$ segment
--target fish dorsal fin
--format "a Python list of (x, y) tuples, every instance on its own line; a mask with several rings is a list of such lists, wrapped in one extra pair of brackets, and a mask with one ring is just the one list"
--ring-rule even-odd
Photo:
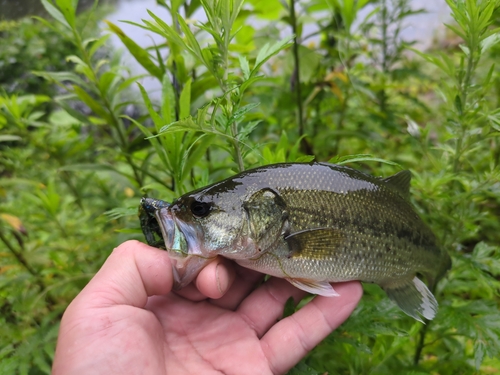
[(335, 297), (340, 296), (327, 281), (318, 281), (302, 279), (286, 278), (287, 282), (288, 281), (297, 288), (305, 291), (309, 293), (315, 294), (327, 297)]
[(314, 228), (293, 233), (286, 236), (284, 240), (288, 243), (290, 251), (289, 257), (306, 257), (312, 259), (325, 259), (335, 252), (336, 248), (340, 247), (345, 242), (346, 238), (345, 234), (340, 230), (332, 228)]
[(404, 170), (391, 176), (381, 179), (386, 183), (392, 188), (399, 193), (406, 199), (409, 199), (410, 193), (411, 178), (412, 176), (410, 170)]
[(435, 316), (438, 308), (438, 304), (435, 298), (424, 283), (416, 276), (411, 280), (406, 280), (396, 285), (384, 286), (383, 287), (390, 299), (396, 303), (406, 314), (423, 323), (421, 316), (431, 321)]

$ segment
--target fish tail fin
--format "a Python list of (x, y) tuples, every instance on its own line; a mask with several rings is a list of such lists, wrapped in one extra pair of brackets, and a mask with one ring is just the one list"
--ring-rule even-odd
[(408, 279), (401, 283), (395, 285), (385, 286), (383, 288), (391, 300), (395, 302), (406, 314), (423, 323), (421, 316), (431, 321), (435, 316), (438, 308), (438, 304), (434, 296), (424, 283), (419, 278), (415, 276), (412, 280)]

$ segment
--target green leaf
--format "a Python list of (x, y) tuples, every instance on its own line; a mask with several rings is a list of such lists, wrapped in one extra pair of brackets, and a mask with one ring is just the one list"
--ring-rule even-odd
[(206, 152), (209, 147), (214, 143), (215, 135), (205, 133), (201, 135), (198, 139), (194, 141), (187, 151), (184, 158), (183, 163), (183, 173), (181, 177), (181, 181), (184, 181), (188, 177), (192, 170), (198, 162), (202, 159)]
[(33, 71), (32, 73), (38, 76), (50, 81), (54, 81), (62, 85), (63, 84), (68, 81), (74, 83), (79, 86), (83, 88), (89, 89), (88, 84), (81, 78), (77, 74), (70, 72), (59, 72), (37, 71)]
[(90, 41), (87, 42), (87, 45), (91, 45), (91, 46), (88, 52), (89, 56), (90, 57), (94, 56), (94, 55), (100, 47), (102, 47), (111, 36), (111, 34), (106, 34), (100, 37), (101, 38), (95, 39), (95, 38)]
[(241, 55), (239, 57), (240, 66), (243, 74), (243, 77), (245, 81), (249, 79), (251, 74), (248, 61), (246, 57)]
[(157, 130), (158, 130), (163, 126), (166, 124), (166, 123), (153, 107), (152, 103), (146, 91), (143, 86), (139, 83), (137, 83), (138, 86), (140, 90), (143, 100), (144, 103), (148, 111), (149, 115), (153, 121)]
[(138, 63), (142, 66), (153, 76), (160, 80), (163, 78), (164, 72), (154, 63), (150, 57), (148, 52), (137, 44), (124, 33), (120, 28), (109, 21), (104, 21), (107, 23), (111, 31), (117, 35), (124, 44), (129, 51), (134, 57)]
[(134, 207), (118, 207), (105, 212), (104, 213), (109, 219), (110, 220), (116, 220), (123, 217), (132, 216), (137, 216), (138, 212), (138, 207), (136, 206)]
[(176, 98), (173, 85), (172, 84), (170, 78), (168, 74), (163, 77), (162, 84), (162, 97), (161, 114), (165, 125), (175, 121), (176, 115)]
[(188, 118), (177, 121), (162, 127), (159, 132), (159, 135), (164, 133), (184, 131), (200, 131), (205, 130), (200, 127), (193, 121), (191, 117), (188, 117)]
[(157, 25), (147, 21), (143, 22), (148, 26), (147, 28), (158, 33), (158, 34), (162, 35), (171, 43), (175, 43), (180, 47), (184, 49), (190, 49), (178, 33), (161, 19), (152, 12), (148, 10), (148, 14), (156, 21)]
[(260, 105), (260, 103), (253, 103), (246, 105), (237, 109), (227, 121), (227, 125), (229, 125), (233, 123), (234, 122), (238, 122), (249, 112)]
[(481, 52), (483, 54), (493, 46), (498, 44), (500, 41), (500, 33), (496, 33), (491, 35), (483, 40), (482, 40), (480, 44)]
[(68, 114), (84, 124), (88, 124), (89, 123), (89, 119), (79, 111), (75, 109), (63, 100), (56, 99), (57, 104), (61, 106)]
[(342, 165), (350, 163), (365, 162), (378, 162), (383, 163), (389, 165), (402, 167), (400, 165), (394, 162), (389, 161), (382, 159), (374, 157), (369, 154), (356, 154), (358, 155), (337, 156), (332, 158), (327, 162), (334, 164)]
[(301, 361), (295, 366), (286, 374), (291, 375), (319, 375), (322, 374), (309, 366), (303, 361)]
[(173, 168), (171, 163), (168, 157), (168, 155), (165, 149), (162, 145), (159, 139), (146, 127), (141, 124), (136, 120), (126, 116), (123, 116), (134, 124), (139, 128), (146, 138), (151, 144), (155, 150), (156, 155), (159, 157), (163, 165), (167, 170), (172, 172)]
[(301, 163), (307, 163), (311, 162), (315, 160), (315, 156), (313, 155), (304, 155), (297, 157), (294, 161), (294, 162)]
[(22, 137), (16, 135), (0, 134), (0, 142), (6, 142), (17, 141), (21, 141), (22, 139)]
[(291, 297), (287, 299), (287, 300), (284, 307), (284, 313), (283, 311), (282, 319), (286, 318), (290, 316), (295, 313), (295, 303), (293, 297)]
[(73, 86), (73, 90), (78, 97), (96, 114), (106, 120), (110, 124), (114, 123), (112, 117), (109, 113), (104, 107), (95, 100), (86, 92), (81, 88), (77, 86)]
[(292, 44), (294, 36), (292, 35), (286, 38), (271, 45), (267, 43), (262, 47), (257, 56), (254, 67), (251, 73), (253, 75), (257, 73), (262, 65), (273, 56), (275, 55)]
[(68, 23), (71, 27), (71, 28), (75, 28), (75, 17), (76, 9), (75, 5), (72, 0), (56, 0), (56, 4), (57, 4), (64, 17)]
[(46, 11), (56, 20), (60, 23), (66, 27), (71, 30), (72, 26), (68, 23), (65, 17), (50, 1), (46, 0), (41, 0), (41, 2)]
[(179, 118), (182, 119), (187, 117), (190, 116), (191, 100), (191, 84), (192, 80), (190, 78), (185, 84), (183, 89), (180, 95), (179, 104), (180, 109), (179, 110), (180, 113)]
[(61, 36), (66, 36), (66, 34), (59, 29), (54, 23), (52, 23), (41, 17), (36, 16), (32, 16), (33, 19), (35, 19), (40, 22), (45, 26), (47, 27), (58, 34), (63, 35)]

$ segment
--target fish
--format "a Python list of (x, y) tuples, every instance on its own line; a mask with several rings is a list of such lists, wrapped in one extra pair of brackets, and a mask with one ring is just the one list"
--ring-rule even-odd
[[(313, 294), (332, 297), (338, 295), (330, 283), (354, 280), (378, 284), (403, 312), (421, 322), (425, 319), (432, 320), (437, 313), (438, 304), (431, 290), (451, 267), (451, 259), (447, 252), (439, 246), (433, 232), (421, 219), (409, 201), (411, 173), (405, 170), (385, 178), (377, 178), (346, 166), (317, 162), (307, 163), (283, 163), (268, 165), (248, 170), (221, 181), (183, 195), (171, 203), (152, 198), (142, 198), (139, 208), (141, 227), (149, 244), (167, 250), (173, 263), (174, 286), (177, 290), (190, 283), (204, 266), (217, 256), (225, 257), (244, 267), (287, 280), (296, 287)], [(420, 278), (427, 280), (428, 287)]]

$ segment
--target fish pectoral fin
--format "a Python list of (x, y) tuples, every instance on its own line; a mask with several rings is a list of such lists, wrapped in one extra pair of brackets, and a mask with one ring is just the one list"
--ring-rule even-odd
[(290, 257), (301, 257), (313, 259), (325, 259), (332, 255), (336, 248), (343, 244), (346, 239), (344, 232), (338, 229), (332, 228), (315, 228), (296, 232), (288, 235), (284, 239), (288, 244), (290, 252), (288, 256)]
[(294, 286), (300, 289), (310, 293), (319, 295), (327, 297), (335, 297), (340, 296), (327, 281), (317, 281), (304, 279), (288, 278), (284, 278), (288, 281)]
[(438, 304), (434, 296), (423, 282), (416, 276), (411, 280), (407, 280), (402, 284), (387, 286), (383, 286), (383, 288), (391, 300), (395, 302), (406, 314), (423, 323), (421, 316), (431, 321), (436, 315), (438, 308)]

